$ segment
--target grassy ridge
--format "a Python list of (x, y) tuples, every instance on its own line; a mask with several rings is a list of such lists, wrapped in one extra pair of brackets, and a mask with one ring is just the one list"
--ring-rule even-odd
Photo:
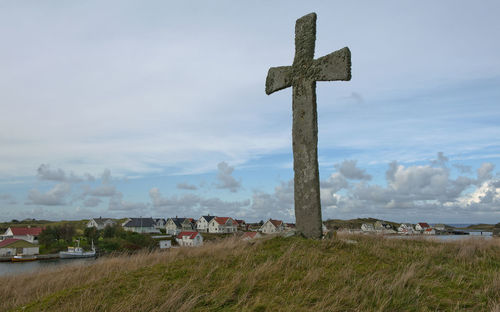
[(47, 311), (316, 311), (500, 311), (500, 240), (473, 240), (449, 243), (443, 243), (420, 240), (403, 240), (364, 236), (340, 236), (329, 240), (313, 241), (297, 237), (264, 239), (249, 244), (233, 239), (208, 243), (201, 248), (183, 249), (99, 260), (90, 267), (65, 268), (20, 276), (0, 278), (0, 310)]

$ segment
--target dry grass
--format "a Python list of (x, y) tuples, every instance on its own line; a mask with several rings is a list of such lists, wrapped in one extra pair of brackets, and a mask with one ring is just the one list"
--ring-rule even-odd
[[(251, 243), (242, 242), (234, 238), (216, 242), (211, 242), (200, 248), (184, 248), (163, 252), (145, 253), (99, 260), (91, 266), (69, 267), (29, 274), (0, 278), (0, 310), (47, 311), (310, 311), (500, 311), (500, 242), (496, 240), (471, 240), (445, 243), (423, 240), (409, 240), (387, 239), (363, 236), (339, 236), (331, 240), (313, 241), (297, 238), (268, 238)], [(353, 239), (357, 244), (348, 243)]]

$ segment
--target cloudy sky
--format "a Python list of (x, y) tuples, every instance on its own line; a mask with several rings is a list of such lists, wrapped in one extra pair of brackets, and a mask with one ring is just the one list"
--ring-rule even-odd
[(269, 66), (291, 65), (294, 54), (294, 20), (313, 11), (318, 14), (316, 58), (346, 46), (352, 51), (352, 80), (348, 82), (320, 82), (317, 86), (321, 191), (324, 218), (376, 217), (392, 220), (460, 223), (500, 221), (500, 3), (496, 1), (369, 1), (350, 3), (341, 1), (0, 1), (0, 221), (23, 218), (78, 219), (99, 216), (197, 217), (207, 213), (256, 221), (270, 217), (293, 221), (293, 176), (291, 144), (291, 88), (266, 96), (263, 88)]

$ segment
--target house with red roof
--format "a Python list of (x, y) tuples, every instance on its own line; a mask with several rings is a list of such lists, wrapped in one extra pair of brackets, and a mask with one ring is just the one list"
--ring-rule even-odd
[(7, 238), (7, 239), (0, 241), (0, 256), (13, 256), (22, 254), (25, 255), (32, 255), (39, 254), (39, 247), (36, 245), (27, 241), (21, 239), (11, 238)]
[(427, 229), (431, 228), (429, 224), (424, 222), (420, 222), (422, 223), (417, 223), (415, 226), (415, 230), (418, 231), (424, 232)]
[(203, 244), (203, 238), (199, 232), (189, 231), (183, 231), (185, 232), (180, 232), (176, 237), (176, 241), (179, 245), (180, 246), (187, 246), (191, 247), (200, 246)]
[(283, 232), (285, 229), (285, 224), (280, 220), (276, 220), (270, 219), (267, 221), (261, 226), (260, 231), (261, 232), (265, 234), (273, 234)]
[(434, 229), (432, 228), (428, 228), (424, 230), (423, 234), (428, 235), (435, 235), (436, 233)]
[(247, 232), (243, 233), (242, 237), (242, 240), (251, 240), (256, 239), (262, 237), (262, 236), (259, 232), (255, 232), (251, 231), (253, 232)]
[(9, 227), (6, 232), (2, 235), (2, 238), (5, 239), (11, 238), (24, 240), (33, 244), (38, 244), (38, 236), (40, 235), (44, 228), (38, 227)]
[(208, 231), (210, 233), (233, 233), (237, 232), (238, 223), (233, 219), (229, 217), (215, 217), (209, 222)]

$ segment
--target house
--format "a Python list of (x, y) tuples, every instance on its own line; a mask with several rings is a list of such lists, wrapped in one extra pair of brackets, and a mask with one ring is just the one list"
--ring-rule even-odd
[(375, 230), (374, 225), (369, 223), (363, 223), (361, 226), (361, 230), (364, 232), (374, 232)]
[(436, 233), (434, 229), (432, 228), (428, 228), (424, 230), (423, 234), (428, 235), (435, 235)]
[(0, 242), (0, 256), (11, 256), (23, 254), (24, 255), (34, 255), (39, 254), (39, 247), (33, 243), (20, 239), (12, 238), (8, 238)]
[(377, 231), (379, 231), (392, 230), (392, 226), (390, 224), (383, 221), (376, 221), (374, 225), (374, 229)]
[(256, 239), (262, 237), (262, 235), (258, 232), (246, 232), (241, 236), (242, 240), (251, 240)]
[(284, 223), (284, 229), (287, 230), (291, 230), (295, 229), (295, 224), (293, 223)]
[(2, 235), (2, 238), (5, 239), (11, 238), (23, 240), (34, 244), (38, 244), (38, 236), (40, 235), (44, 228), (36, 227), (9, 227), (6, 232)]
[(176, 218), (171, 218), (167, 219), (165, 227), (166, 231), (166, 234), (175, 235), (183, 231), (192, 231), (196, 229), (196, 224), (193, 218), (180, 218), (174, 217)]
[(102, 230), (106, 227), (108, 226), (112, 226), (116, 224), (116, 222), (109, 218), (103, 218), (101, 217), (97, 218), (91, 218), (87, 224), (87, 228), (95, 227), (98, 230)]
[(171, 241), (169, 240), (161, 240), (160, 242), (159, 240), (159, 245), (160, 249), (166, 249), (171, 248)]
[(418, 223), (415, 225), (415, 229), (416, 231), (420, 231), (422, 232), (429, 228), (431, 228), (429, 224), (424, 222), (420, 222), (422, 223)]
[(444, 231), (446, 230), (446, 226), (443, 224), (436, 224), (432, 227), (436, 230), (439, 231)]
[(208, 216), (201, 216), (196, 222), (196, 228), (198, 232), (208, 232), (209, 224), (212, 219), (216, 217), (214, 216), (206, 215)]
[(180, 247), (181, 246), (191, 246), (189, 247), (201, 246), (203, 243), (203, 238), (199, 232), (189, 231), (184, 231), (182, 232), (181, 232), (177, 235), (176, 240)]
[(330, 231), (327, 226), (323, 223), (322, 224), (322, 234), (324, 235), (328, 235), (326, 234)]
[(412, 234), (414, 233), (414, 229), (412, 225), (413, 224), (406, 223), (402, 223), (398, 228), (398, 232), (399, 234), (403, 234), (407, 235)]
[(282, 232), (285, 230), (285, 226), (282, 220), (276, 220), (270, 219), (264, 223), (261, 227), (260, 230), (262, 233), (269, 234), (277, 233)]
[(237, 224), (237, 227), (242, 230), (247, 230), (248, 228), (248, 227), (245, 221), (244, 220), (236, 219), (235, 220)]
[(229, 217), (214, 217), (209, 223), (208, 233), (232, 233), (237, 232), (237, 222), (233, 219)]
[(166, 222), (167, 221), (163, 218), (156, 218), (155, 220), (154, 218), (155, 224), (155, 228), (160, 229), (161, 229), (165, 228)]
[(129, 218), (123, 223), (122, 224), (122, 228), (123, 226), (124, 230), (138, 233), (160, 233), (160, 231), (156, 228), (155, 227), (156, 223), (155, 222), (152, 218)]

